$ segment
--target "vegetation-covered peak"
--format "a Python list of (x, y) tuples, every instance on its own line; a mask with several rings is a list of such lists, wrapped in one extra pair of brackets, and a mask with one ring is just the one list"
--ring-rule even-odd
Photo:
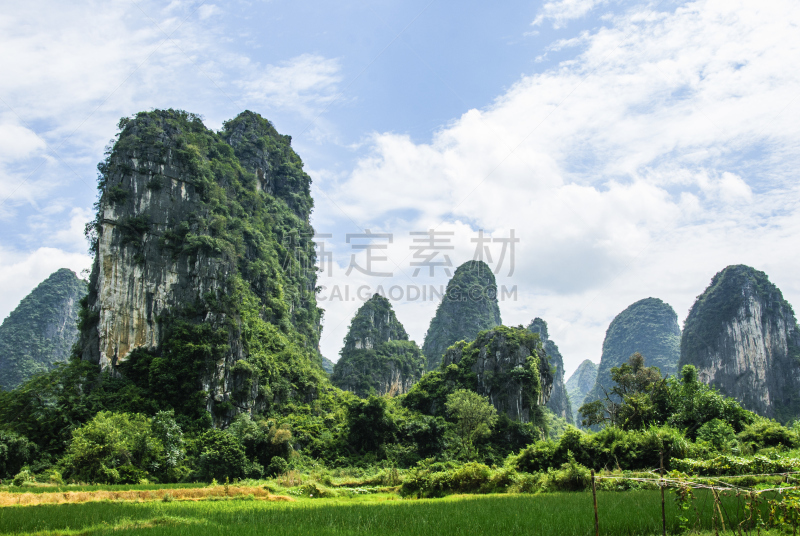
[(291, 147), (291, 136), (279, 134), (270, 121), (249, 110), (241, 113), (235, 118), (224, 123), (220, 136), (234, 149), (236, 156), (244, 167), (251, 173), (255, 174), (261, 188), (281, 199), (303, 220), (307, 219), (313, 207), (313, 200), (310, 194), (311, 179), (303, 170), (303, 162)]
[(375, 294), (361, 306), (351, 321), (349, 330), (344, 340), (343, 352), (357, 348), (371, 348), (385, 342), (410, 339), (407, 333), (397, 318), (389, 300), (379, 294)]
[(533, 333), (538, 333), (542, 341), (545, 341), (549, 339), (548, 333), (547, 322), (537, 316), (534, 320), (532, 320), (527, 329)]
[(502, 324), (497, 298), (497, 289), (494, 275), (488, 265), (482, 261), (473, 260), (465, 263), (457, 268), (447, 286), (446, 292), (427, 331), (423, 347), (423, 353), (426, 357), (428, 370), (433, 370), (438, 366), (446, 349), (457, 341), (474, 339), (479, 332)]
[(675, 374), (680, 356), (680, 331), (677, 321), (677, 315), (672, 307), (660, 299), (651, 297), (636, 301), (614, 318), (607, 329), (595, 386), (585, 401), (596, 400), (603, 396), (604, 390), (609, 391), (612, 386), (611, 369), (625, 364), (631, 355), (638, 352), (644, 356), (649, 366), (656, 366), (666, 376)]
[(77, 314), (79, 302), (87, 292), (87, 284), (69, 269), (62, 268), (52, 274), (29, 293), (0, 325), (0, 389), (12, 389), (35, 374), (49, 370), (58, 362), (66, 361), (77, 336)]
[(698, 355), (704, 353), (709, 344), (713, 343), (724, 325), (734, 319), (750, 297), (755, 298), (762, 303), (765, 311), (778, 315), (789, 315), (788, 322), (791, 326), (797, 325), (792, 307), (784, 298), (779, 288), (773, 284), (765, 273), (745, 265), (730, 265), (714, 275), (709, 285), (692, 306), (684, 324), (684, 335), (681, 342), (682, 359), (691, 358), (685, 363), (694, 363), (693, 359), (697, 359)]
[(421, 376), (424, 370), (424, 360), (416, 343), (408, 340), (408, 334), (398, 320), (389, 300), (379, 294), (375, 294), (361, 306), (351, 321), (349, 330), (344, 340), (344, 346), (340, 353), (340, 358), (335, 365), (331, 379), (334, 385), (364, 397), (374, 394), (381, 395), (393, 395), (405, 393)]

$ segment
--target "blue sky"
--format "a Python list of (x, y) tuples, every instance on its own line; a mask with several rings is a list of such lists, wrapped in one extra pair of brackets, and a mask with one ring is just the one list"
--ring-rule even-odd
[[(518, 236), (514, 271), (498, 270), (498, 283), (519, 291), (500, 305), (505, 323), (515, 325), (543, 316), (571, 371), (584, 359), (599, 360), (604, 332), (613, 316), (638, 299), (654, 295), (672, 304), (681, 320), (717, 270), (741, 262), (765, 271), (793, 304), (800, 302), (798, 279), (800, 100), (800, 74), (791, 67), (800, 61), (800, 12), (791, 1), (618, 2), (610, 0), (562, 0), (506, 3), (423, 1), (339, 2), (230, 1), (138, 1), (64, 3), (41, 0), (5, 8), (0, 21), (0, 193), (0, 317), (8, 314), (25, 294), (55, 269), (66, 266), (79, 271), (90, 264), (81, 232), (95, 198), (96, 167), (120, 117), (153, 108), (175, 107), (201, 114), (212, 129), (246, 108), (259, 112), (290, 136), (314, 181), (314, 224), (337, 261), (331, 277), (322, 275), (326, 311), (322, 353), (335, 360), (348, 324), (360, 301), (331, 300), (332, 288), (444, 286), (446, 274), (412, 276), (413, 233), (433, 229), (451, 233), (449, 256), (454, 266), (472, 258), (478, 229), (497, 239)], [(393, 273), (388, 279), (345, 273), (354, 251), (344, 236), (367, 229), (394, 235), (380, 270)], [(421, 343), (437, 303), (403, 298), (394, 307), (413, 338)], [(491, 242), (495, 262), (503, 242)]]

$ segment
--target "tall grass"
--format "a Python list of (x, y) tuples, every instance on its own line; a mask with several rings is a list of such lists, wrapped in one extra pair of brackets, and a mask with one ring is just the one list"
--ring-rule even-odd
[[(204, 502), (96, 503), (3, 508), (0, 512), (0, 533), (22, 533), (46, 531), (78, 531), (82, 534), (146, 535), (151, 536), (260, 535), (403, 535), (436, 536), (484, 534), (499, 535), (525, 534), (569, 536), (588, 536), (594, 531), (591, 493), (575, 492), (531, 495), (452, 496), (444, 499), (420, 500), (401, 500), (394, 497), (381, 497), (374, 501), (303, 500), (292, 503), (266, 503), (259, 501), (236, 500)], [(632, 491), (623, 493), (605, 492), (598, 495), (601, 533), (607, 535), (655, 535), (661, 532), (660, 494), (653, 491)], [(672, 500), (667, 500), (668, 531), (677, 532), (676, 509)], [(710, 508), (704, 508), (702, 528), (711, 529)], [(737, 507), (735, 498), (726, 498), (726, 508), (732, 513)]]

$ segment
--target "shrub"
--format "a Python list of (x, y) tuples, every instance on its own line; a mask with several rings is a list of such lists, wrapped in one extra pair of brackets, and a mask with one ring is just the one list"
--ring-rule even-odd
[(200, 440), (201, 446), (201, 453), (198, 465), (198, 476), (201, 480), (208, 481), (215, 479), (219, 480), (239, 478), (245, 477), (250, 465), (242, 446), (233, 435), (217, 429), (212, 429), (204, 433)]
[(94, 418), (74, 431), (66, 453), (61, 463), (66, 474), (71, 478), (85, 482), (94, 482), (110, 484), (127, 483), (137, 483), (148, 476), (149, 472), (158, 469), (163, 462), (164, 446), (152, 432), (150, 421), (144, 415), (103, 411), (96, 414)]
[(31, 462), (36, 451), (36, 446), (25, 437), (12, 432), (0, 431), (0, 478), (5, 478), (19, 473), (24, 465)]
[(736, 441), (735, 431), (731, 425), (719, 419), (712, 419), (701, 426), (697, 432), (697, 439), (707, 442), (717, 450), (722, 451), (728, 451)]
[(670, 460), (674, 457), (685, 457), (690, 454), (691, 446), (680, 431), (669, 427), (652, 427), (645, 430), (626, 431), (615, 427), (607, 427), (595, 434), (589, 435), (569, 426), (558, 442), (548, 440), (536, 442), (522, 450), (512, 461), (517, 470), (525, 472), (545, 471), (549, 468), (560, 467), (569, 462), (571, 455), (578, 463), (596, 470), (617, 468), (631, 470), (655, 468), (659, 466), (661, 453), (663, 452), (665, 466), (669, 468)]
[(273, 477), (283, 474), (288, 470), (288, 465), (287, 461), (283, 458), (279, 456), (274, 456), (266, 470), (266, 475)]
[(752, 474), (779, 473), (800, 471), (800, 459), (782, 456), (775, 454), (770, 457), (762, 455), (758, 455), (746, 458), (729, 455), (722, 455), (706, 460), (698, 460), (689, 458), (672, 460), (672, 468), (685, 473), (703, 476), (730, 476)]
[(461, 465), (451, 462), (433, 462), (429, 460), (424, 460), (418, 464), (406, 478), (403, 483), (400, 490), (401, 495), (406, 496), (415, 495), (419, 497), (440, 497), (448, 493), (473, 493), (490, 489), (491, 485), (492, 470), (484, 464), (472, 462)]
[(12, 478), (12, 485), (19, 487), (25, 485), (30, 482), (33, 482), (34, 480), (33, 474), (27, 469), (23, 469)]
[(797, 437), (791, 431), (774, 420), (764, 419), (759, 419), (753, 423), (746, 426), (738, 436), (741, 442), (752, 446), (756, 448), (761, 448), (782, 446), (791, 448), (797, 445)]
[(591, 482), (591, 474), (589, 469), (575, 461), (574, 457), (570, 457), (569, 461), (561, 466), (561, 470), (552, 470), (548, 471), (548, 481), (547, 486), (550, 491), (582, 491), (588, 488)]

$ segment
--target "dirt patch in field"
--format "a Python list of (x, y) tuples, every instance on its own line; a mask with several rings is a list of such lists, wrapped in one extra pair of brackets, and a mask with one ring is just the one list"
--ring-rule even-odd
[(213, 487), (147, 490), (111, 491), (85, 491), (42, 493), (18, 493), (0, 492), (0, 507), (26, 505), (79, 503), (97, 501), (172, 501), (201, 500), (249, 498), (267, 501), (294, 501), (291, 497), (272, 494), (263, 488), (257, 487), (229, 486), (215, 486)]

